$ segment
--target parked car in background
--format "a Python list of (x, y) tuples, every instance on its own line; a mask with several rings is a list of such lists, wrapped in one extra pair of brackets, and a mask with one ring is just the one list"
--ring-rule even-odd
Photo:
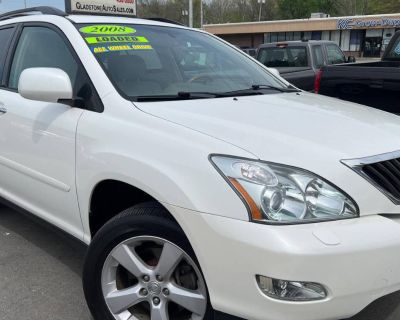
[(255, 48), (242, 48), (243, 51), (252, 57), (256, 57), (257, 53), (257, 49)]
[(327, 66), (322, 69), (316, 78), (315, 91), (322, 94), (347, 100), (370, 106), (387, 111), (400, 114), (400, 32), (397, 32), (392, 39), (385, 52), (381, 61), (335, 66)]
[(315, 77), (320, 68), (327, 65), (340, 64), (348, 62), (355, 62), (355, 58), (351, 57), (347, 58), (337, 44), (331, 41), (317, 41), (312, 40), (308, 41), (292, 41), (271, 43), (261, 45), (258, 50), (257, 59), (267, 67), (276, 68), (280, 73), (283, 78), (300, 88), (307, 91), (312, 91), (314, 88)]

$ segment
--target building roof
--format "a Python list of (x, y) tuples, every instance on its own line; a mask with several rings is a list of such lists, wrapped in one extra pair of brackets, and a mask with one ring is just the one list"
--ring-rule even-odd
[[(321, 18), (298, 19), (290, 20), (283, 20), (252, 22), (234, 23), (218, 24), (209, 24), (204, 26), (205, 30), (211, 33), (220, 35), (229, 34), (248, 34), (272, 32), (310, 31), (323, 31), (342, 29), (386, 28), (400, 27), (400, 13), (394, 13), (392, 14), (370, 15)], [(343, 22), (343, 24), (339, 26), (339, 22)]]

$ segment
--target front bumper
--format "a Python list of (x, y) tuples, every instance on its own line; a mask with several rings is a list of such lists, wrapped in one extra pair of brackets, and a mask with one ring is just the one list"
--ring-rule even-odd
[[(310, 224), (286, 226), (271, 226), (229, 219), (219, 216), (204, 214), (171, 206), (166, 206), (177, 218), (190, 241), (197, 256), (206, 279), (213, 307), (217, 310), (247, 319), (271, 320), (276, 319), (315, 320), (347, 318), (359, 312), (377, 298), (400, 289), (400, 219), (393, 215), (392, 219), (377, 215), (348, 220)], [(264, 295), (258, 288), (255, 277), (257, 274), (284, 280), (317, 282), (324, 285), (329, 293), (327, 299), (313, 302), (291, 302), (272, 299)]]

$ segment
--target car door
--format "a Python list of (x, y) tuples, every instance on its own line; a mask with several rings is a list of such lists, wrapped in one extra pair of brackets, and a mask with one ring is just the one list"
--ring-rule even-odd
[(3, 109), (3, 113), (0, 117), (0, 195), (56, 225), (77, 237), (82, 237), (82, 225), (78, 205), (75, 184), (75, 140), (77, 124), (84, 110), (80, 108), (74, 108), (64, 104), (29, 100), (22, 97), (18, 92), (18, 82), (22, 71), (28, 68), (41, 67), (59, 68), (65, 71), (70, 77), (73, 87), (77, 88), (82, 70), (67, 40), (60, 31), (53, 27), (45, 25), (31, 25), (27, 24), (19, 28), (19, 37), (15, 44), (12, 55), (9, 59), (9, 72), (4, 86), (0, 91), (0, 105)]

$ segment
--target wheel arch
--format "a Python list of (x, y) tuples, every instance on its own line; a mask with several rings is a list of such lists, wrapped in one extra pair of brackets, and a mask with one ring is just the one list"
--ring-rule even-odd
[(120, 179), (110, 178), (99, 180), (93, 187), (90, 194), (88, 216), (88, 227), (91, 239), (101, 228), (101, 227), (121, 212), (135, 205), (146, 202), (155, 202), (164, 207), (169, 216), (178, 226), (182, 227), (177, 218), (163, 205), (163, 201), (153, 194), (138, 187), (129, 182)]

